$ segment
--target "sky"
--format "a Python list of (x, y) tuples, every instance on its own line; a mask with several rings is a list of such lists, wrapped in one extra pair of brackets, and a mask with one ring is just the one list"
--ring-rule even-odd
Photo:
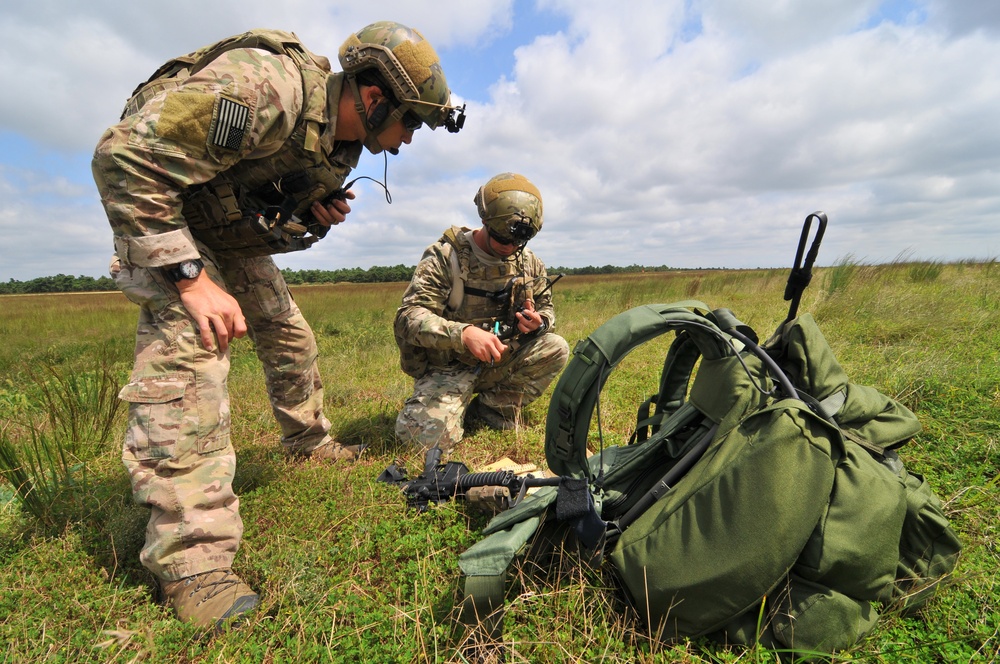
[(906, 260), (995, 260), (1000, 248), (1000, 3), (975, 0), (619, 0), (376, 0), (362, 3), (337, 0), (174, 0), (168, 4), (125, 0), (35, 0), (6, 4), (0, 11), (0, 252), (0, 282), (63, 274), (98, 277), (106, 274), (113, 240), (92, 179), (89, 160), (103, 130), (115, 123), (131, 90), (164, 61), (248, 28), (271, 27), (295, 32), (311, 50), (332, 58), (348, 34), (376, 20), (395, 20), (420, 30), (440, 55), (454, 101), (467, 103), (467, 125), (459, 134), (421, 129), (398, 156), (364, 155), (355, 174), (387, 179), (392, 204), (374, 183), (361, 181), (350, 218), (307, 251), (275, 256), (279, 266), (294, 270), (409, 265), (450, 225), (477, 226), (473, 195), (490, 176), (507, 171), (522, 173), (538, 186), (544, 198), (544, 229), (529, 245), (548, 266), (790, 267), (805, 217), (818, 210), (830, 218), (817, 264)]

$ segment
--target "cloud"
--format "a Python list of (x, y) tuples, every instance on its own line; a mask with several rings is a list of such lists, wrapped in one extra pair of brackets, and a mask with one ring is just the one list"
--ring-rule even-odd
[(962, 35), (973, 32), (982, 32), (997, 35), (1000, 31), (1000, 5), (992, 2), (983, 2), (979, 0), (930, 0), (929, 5), (929, 12), (932, 18), (948, 31), (958, 35)]
[(92, 188), (62, 178), (52, 179), (44, 172), (0, 167), (0, 249), (5, 269), (0, 278), (21, 280), (58, 274), (99, 276), (105, 273), (111, 253), (112, 235)]
[[(961, 242), (935, 221), (939, 216), (960, 214), (968, 205), (992, 215), (998, 209), (988, 189), (956, 186), (958, 182), (992, 182), (1000, 146), (1000, 127), (989, 119), (1000, 103), (1000, 90), (993, 76), (1000, 53), (994, 40), (980, 34), (957, 39), (922, 26), (881, 20), (868, 29), (857, 29), (875, 3), (824, 3), (818, 16), (755, 14), (744, 5), (740, 31), (727, 32), (716, 18), (731, 7), (725, 3), (704, 3), (706, 31), (687, 42), (646, 35), (674, 34), (687, 21), (668, 5), (634, 14), (644, 16), (643, 26), (613, 19), (613, 9), (579, 11), (566, 33), (544, 36), (517, 51), (514, 79), (499, 82), (482, 121), (489, 131), (470, 133), (478, 154), (496, 164), (517, 164), (530, 155), (531, 172), (547, 197), (547, 232), (561, 232), (557, 263), (652, 262), (686, 265), (781, 265), (789, 261), (772, 239), (781, 227), (793, 247), (796, 236), (790, 232), (810, 211), (827, 208), (834, 222), (855, 227), (840, 252), (858, 243), (854, 253), (888, 260), (909, 247), (924, 255), (942, 251), (951, 258), (963, 257)], [(748, 49), (742, 34), (750, 29), (758, 47), (776, 39), (775, 34), (808, 34), (810, 21), (824, 26), (757, 61), (763, 50)], [(886, 197), (902, 190), (912, 195), (906, 206)], [(758, 238), (756, 245), (743, 240), (738, 252), (729, 250), (736, 238)], [(929, 181), (937, 184), (935, 197), (921, 195)], [(643, 256), (651, 248), (660, 261)], [(892, 223), (893, 233), (876, 230)], [(997, 239), (986, 231), (987, 245)]]
[(91, 150), (105, 127), (117, 117), (132, 90), (166, 60), (194, 50), (223, 37), (257, 27), (273, 27), (296, 32), (313, 51), (335, 59), (340, 45), (350, 32), (387, 17), (417, 28), (439, 49), (468, 46), (499, 24), (499, 30), (510, 25), (511, 0), (438, 0), (430, 12), (427, 5), (399, 0), (378, 3), (378, 7), (356, 7), (354, 3), (332, 3), (315, 0), (289, 0), (279, 3), (256, 0), (226, 0), (215, 2), (188, 0), (171, 1), (169, 11), (151, 12), (149, 5), (108, 0), (68, 3), (47, 1), (20, 3), (5, 9), (0, 31), (0, 84), (6, 93), (0, 100), (0, 128), (27, 136), (44, 146), (69, 150)]
[[(387, 162), (392, 206), (372, 183), (360, 183), (351, 219), (307, 252), (279, 257), (279, 264), (294, 268), (413, 264), (449, 224), (477, 225), (472, 198), (480, 183), (501, 170), (522, 172), (538, 184), (545, 198), (546, 228), (531, 244), (549, 265), (653, 264), (744, 267), (789, 265), (804, 216), (819, 208), (831, 216), (820, 262), (849, 254), (888, 261), (903, 253), (938, 259), (977, 258), (999, 253), (1000, 83), (1000, 13), (991, 3), (935, 0), (832, 0), (764, 5), (726, 0), (636, 0), (625, 5), (589, 0), (387, 2), (375, 8), (297, 0), (277, 5), (261, 2), (175, 3), (151, 31), (136, 29), (151, 20), (144, 6), (98, 0), (56, 11), (52, 2), (17, 5), (0, 28), (0, 85), (12, 92), (0, 101), (0, 146), (5, 135), (27, 137), (0, 164), (36, 171), (36, 179), (87, 184), (86, 160), (99, 133), (114, 120), (130, 90), (164, 60), (226, 34), (262, 24), (294, 30), (317, 52), (333, 55), (349, 29), (389, 16), (420, 28), (441, 53), (457, 99), (468, 103), (468, 122), (461, 134), (421, 130), (400, 156)], [(48, 201), (13, 190), (0, 204), (0, 220), (28, 208), (45, 218), (69, 216), (105, 243), (108, 236), (96, 198)], [(43, 275), (21, 261), (3, 261), (8, 274), (20, 278)], [(383, 160), (366, 154), (358, 172), (383, 179)], [(64, 171), (33, 154), (37, 150), (67, 157)], [(93, 273), (104, 269), (103, 249)], [(44, 247), (47, 237), (28, 242)]]

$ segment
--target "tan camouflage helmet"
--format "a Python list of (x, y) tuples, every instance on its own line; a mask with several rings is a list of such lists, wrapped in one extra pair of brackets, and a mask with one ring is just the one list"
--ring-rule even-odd
[(537, 187), (522, 175), (508, 172), (496, 175), (480, 188), (474, 198), (478, 213), (493, 238), (506, 244), (524, 245), (541, 230), (543, 222), (543, 206), (541, 194)]
[(339, 59), (344, 72), (351, 76), (374, 69), (392, 89), (391, 93), (401, 105), (378, 127), (377, 132), (400, 119), (409, 111), (432, 129), (444, 125), (451, 131), (458, 131), (464, 121), (464, 112), (456, 120), (454, 112), (465, 110), (451, 106), (449, 89), (437, 54), (432, 46), (418, 31), (395, 22), (381, 21), (367, 26), (348, 37), (340, 48)]

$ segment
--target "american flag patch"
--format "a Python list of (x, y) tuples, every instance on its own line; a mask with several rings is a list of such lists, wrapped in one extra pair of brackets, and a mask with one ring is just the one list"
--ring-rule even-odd
[(249, 115), (249, 109), (247, 105), (224, 98), (221, 98), (219, 103), (215, 129), (212, 135), (211, 141), (213, 145), (232, 150), (238, 150), (243, 140)]

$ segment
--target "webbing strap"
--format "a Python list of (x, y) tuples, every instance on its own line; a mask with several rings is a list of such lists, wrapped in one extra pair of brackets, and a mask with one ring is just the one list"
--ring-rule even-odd
[(684, 405), (694, 367), (701, 356), (701, 351), (688, 332), (680, 330), (671, 345), (665, 358), (660, 380), (659, 392), (652, 395), (641, 404), (637, 410), (636, 428), (629, 440), (629, 444), (646, 441), (651, 433), (656, 434), (663, 422)]
[(234, 191), (231, 185), (226, 182), (217, 182), (212, 187), (223, 210), (227, 219), (231, 222), (236, 222), (241, 220), (243, 216)]
[(498, 302), (506, 298), (509, 294), (506, 289), (492, 290), (487, 290), (466, 286), (465, 290), (470, 294), (480, 297), (487, 298), (493, 301)]
[(454, 312), (458, 310), (464, 300), (465, 290), (464, 283), (464, 276), (459, 261), (458, 250), (453, 244), (445, 243), (443, 250), (447, 250), (449, 254), (449, 260), (452, 271), (452, 286), (447, 304), (447, 309)]
[(642, 402), (637, 410), (637, 422), (636, 427), (627, 443), (630, 445), (636, 442), (645, 442), (648, 437), (648, 432), (652, 426), (654, 434), (656, 431), (656, 427), (660, 420), (659, 413), (655, 413), (651, 418), (650, 413), (653, 402), (658, 398), (659, 394), (654, 394)]
[(504, 608), (506, 571), (497, 575), (485, 576), (465, 576), (464, 596), (459, 607), (458, 618), (461, 623), (471, 630), (466, 640), (472, 644), (481, 644), (499, 641), (502, 635)]
[(819, 401), (823, 414), (830, 418), (834, 418), (846, 402), (846, 389), (842, 389), (834, 393)]

